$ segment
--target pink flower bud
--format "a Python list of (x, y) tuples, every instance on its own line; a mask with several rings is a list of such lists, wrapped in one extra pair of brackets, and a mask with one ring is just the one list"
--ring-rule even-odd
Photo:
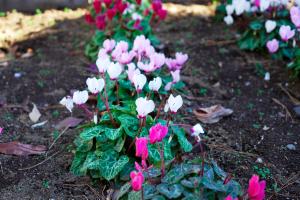
[(130, 173), (131, 183), (132, 189), (135, 191), (139, 191), (143, 188), (142, 187), (144, 181), (144, 177), (142, 173), (143, 172), (139, 172), (133, 171)]
[(166, 126), (164, 126), (159, 123), (157, 124), (156, 125), (151, 127), (149, 131), (149, 133), (150, 143), (153, 144), (157, 142), (161, 142), (166, 135), (167, 135), (168, 131), (168, 127)]

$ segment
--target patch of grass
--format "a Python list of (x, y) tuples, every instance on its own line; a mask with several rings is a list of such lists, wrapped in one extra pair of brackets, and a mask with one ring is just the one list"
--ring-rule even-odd
[(60, 114), (58, 110), (54, 110), (52, 113), (52, 115), (54, 118), (58, 118)]
[(258, 129), (262, 126), (261, 125), (257, 123), (254, 123), (253, 125), (252, 123), (252, 127), (256, 129)]
[(41, 69), (40, 71), (39, 69), (39, 73), (38, 71), (39, 75), (46, 77), (52, 74), (53, 73), (52, 70), (48, 69)]
[(43, 180), (42, 185), (43, 187), (48, 189), (49, 187), (49, 181), (47, 180)]
[(264, 179), (268, 179), (272, 178), (271, 170), (267, 167), (259, 167), (258, 165), (254, 165), (253, 167), (253, 171), (262, 178)]
[(5, 112), (7, 113), (3, 113), (1, 116), (2, 119), (7, 122), (10, 122), (14, 120), (14, 117), (12, 113), (11, 113)]
[(4, 12), (0, 12), (0, 17), (5, 17), (6, 15), (6, 13)]
[(42, 14), (42, 12), (38, 7), (35, 11), (35, 14), (38, 15)]
[(55, 141), (58, 137), (60, 133), (58, 130), (54, 130), (52, 133), (52, 136)]
[(37, 84), (40, 88), (44, 88), (45, 86), (45, 84), (43, 80), (39, 80), (38, 79)]
[(201, 96), (206, 96), (208, 91), (207, 88), (200, 88), (199, 93)]
[(250, 110), (253, 110), (254, 106), (254, 104), (250, 102), (250, 103), (247, 104), (247, 108)]
[(264, 77), (264, 76), (266, 72), (266, 71), (261, 63), (256, 63), (255, 67), (255, 71), (258, 76), (263, 77)]

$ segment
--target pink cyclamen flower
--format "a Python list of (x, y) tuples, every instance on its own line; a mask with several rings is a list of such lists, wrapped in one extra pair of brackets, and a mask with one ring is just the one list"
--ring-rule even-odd
[(136, 148), (136, 155), (137, 157), (141, 157), (143, 159), (141, 160), (146, 160), (148, 157), (148, 149), (147, 145), (148, 143), (148, 139), (146, 137), (142, 137), (140, 138), (136, 138), (135, 144)]
[(229, 195), (223, 200), (238, 200), (238, 198), (231, 198), (233, 197)]
[(273, 40), (268, 41), (266, 45), (268, 49), (269, 53), (274, 53), (278, 51), (279, 47), (279, 41), (277, 39), (273, 39)]
[(168, 131), (168, 127), (166, 126), (164, 126), (159, 123), (157, 124), (156, 125), (151, 127), (149, 131), (149, 133), (150, 143), (153, 144), (157, 142), (161, 142), (166, 135), (167, 135)]
[(259, 176), (255, 175), (253, 175), (249, 181), (248, 194), (250, 200), (263, 200), (265, 196), (265, 192), (266, 182), (264, 181), (259, 181)]
[(106, 26), (105, 15), (100, 15), (96, 17), (96, 24), (97, 28), (101, 30), (105, 29)]
[(133, 171), (130, 173), (131, 183), (132, 189), (135, 191), (139, 191), (143, 188), (142, 187), (144, 181), (144, 177), (142, 172), (139, 172)]
[(177, 71), (172, 71), (170, 72), (172, 76), (173, 80), (171, 81), (174, 83), (176, 83), (180, 81), (180, 70), (175, 70)]
[(295, 33), (295, 30), (291, 30), (291, 27), (287, 25), (282, 25), (279, 30), (279, 33), (282, 40), (286, 42), (290, 39), (294, 37)]
[(299, 28), (300, 28), (300, 8), (295, 6), (293, 6), (290, 10), (290, 14), (291, 20), (296, 27)]
[(106, 52), (111, 52), (115, 46), (116, 43), (115, 40), (111, 39), (110, 41), (110, 39), (106, 39), (103, 43), (103, 48), (104, 48)]
[(188, 59), (188, 55), (186, 54), (180, 53), (182, 52), (177, 52), (175, 55), (176, 61), (178, 65), (182, 66)]

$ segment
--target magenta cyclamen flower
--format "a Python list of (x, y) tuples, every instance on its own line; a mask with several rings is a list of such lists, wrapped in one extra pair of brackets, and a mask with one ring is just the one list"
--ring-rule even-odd
[(223, 200), (238, 200), (238, 198), (233, 198), (233, 197), (229, 195)]
[(295, 33), (295, 30), (291, 30), (291, 27), (287, 25), (282, 25), (279, 30), (279, 34), (280, 34), (282, 40), (285, 41), (285, 42), (294, 37)]
[(265, 196), (265, 192), (266, 182), (264, 181), (259, 181), (259, 176), (255, 175), (253, 175), (249, 181), (248, 192), (248, 196), (250, 200), (263, 200)]
[(143, 188), (142, 187), (144, 181), (144, 177), (142, 172), (141, 171), (139, 172), (133, 171), (130, 173), (131, 183), (132, 189), (135, 191), (139, 191)]
[(157, 124), (156, 125), (151, 127), (149, 131), (149, 133), (150, 143), (153, 144), (157, 142), (161, 142), (166, 135), (167, 135), (168, 131), (168, 127), (166, 126), (164, 126), (159, 123)]
[(291, 20), (296, 27), (299, 28), (300, 28), (300, 8), (298, 7), (293, 6), (290, 10), (290, 14)]
[(148, 157), (148, 148), (147, 146), (148, 142), (147, 138), (143, 137), (139, 138), (136, 138), (135, 144), (136, 148), (136, 155), (137, 157), (141, 157), (143, 159), (141, 160), (146, 160)]
[(277, 52), (277, 51), (279, 48), (279, 41), (277, 39), (273, 39), (273, 40), (268, 41), (266, 45), (268, 49), (269, 53), (273, 53)]

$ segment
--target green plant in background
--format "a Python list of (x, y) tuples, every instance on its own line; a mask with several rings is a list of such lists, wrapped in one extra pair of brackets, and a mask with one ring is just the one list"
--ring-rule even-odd
[(299, 39), (300, 13), (299, 2), (295, 1), (292, 4), (287, 1), (272, 2), (267, 0), (260, 1), (240, 0), (232, 0), (220, 5), (217, 10), (218, 12), (223, 14), (225, 23), (231, 26), (236, 20), (241, 34), (238, 40), (238, 44), (241, 49), (246, 50), (264, 52), (268, 52), (273, 59), (280, 59), (288, 62), (288, 68), (292, 70), (294, 78), (295, 77), (299, 76), (300, 70), (300, 66)]
[(98, 0), (94, 0), (93, 5), (88, 13), (87, 12), (85, 18), (88, 24), (94, 25), (97, 29), (94, 35), (91, 40), (87, 44), (85, 49), (85, 53), (91, 60), (95, 61), (100, 47), (105, 39), (111, 38), (117, 41), (117, 42), (122, 40), (128, 42), (130, 46), (135, 37), (139, 35), (144, 35), (150, 40), (153, 45), (158, 45), (159, 41), (153, 33), (151, 26), (155, 25), (159, 20), (164, 20), (167, 14), (167, 10), (163, 9), (161, 0), (155, 0), (151, 1), (147, 0), (129, 0), (125, 1), (119, 0), (108, 0), (102, 1)]

